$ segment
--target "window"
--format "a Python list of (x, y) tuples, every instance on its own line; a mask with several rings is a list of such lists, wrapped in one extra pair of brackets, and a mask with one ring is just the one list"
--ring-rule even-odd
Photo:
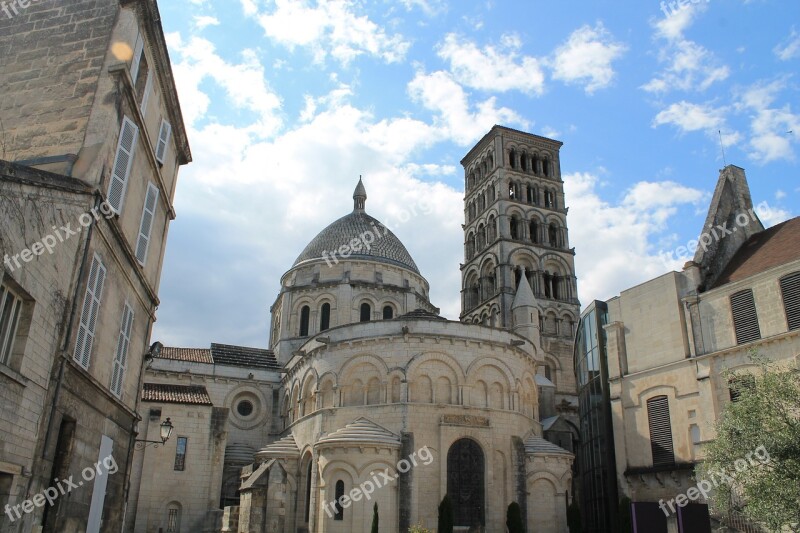
[(157, 200), (159, 196), (159, 190), (153, 183), (149, 183), (143, 208), (136, 248), (136, 257), (138, 262), (143, 266), (145, 265), (153, 224)]
[(658, 396), (647, 400), (647, 407), (653, 466), (669, 466), (674, 465), (673, 438), (672, 440), (671, 423), (669, 413), (669, 405), (667, 396)]
[(185, 467), (187, 450), (187, 437), (178, 437), (176, 447), (176, 453), (174, 465), (174, 471), (184, 471)]
[(135, 50), (132, 59), (130, 72), (131, 78), (135, 86), (139, 72), (140, 65), (141, 59), (143, 55), (143, 44), (142, 36), (138, 35), (135, 46)]
[(329, 303), (324, 303), (321, 308), (320, 317), (320, 331), (324, 331), (330, 328), (330, 315), (331, 307)]
[(171, 127), (170, 123), (162, 119), (159, 132), (155, 156), (158, 162), (164, 163), (166, 152), (170, 138), (171, 132)]
[(132, 80), (134, 84), (134, 90), (137, 102), (142, 102), (146, 95), (146, 90), (152, 86), (151, 74), (144, 47), (144, 43), (141, 34), (137, 43), (132, 64)]
[(0, 363), (8, 365), (11, 359), (12, 352), (17, 334), (17, 330), (22, 308), (22, 300), (17, 296), (5, 285), (0, 285)]
[(747, 374), (732, 377), (729, 381), (729, 394), (731, 402), (738, 402), (742, 393), (754, 391), (755, 387), (755, 380), (754, 376)]
[(238, 414), (243, 417), (247, 417), (251, 415), (254, 409), (253, 403), (248, 400), (243, 400), (239, 402), (236, 409)]
[(110, 391), (118, 397), (121, 397), (127, 360), (127, 355), (130, 342), (134, 312), (130, 305), (126, 302), (124, 308), (116, 352), (115, 358), (113, 364), (112, 378)]
[(737, 344), (744, 344), (761, 338), (756, 309), (753, 296), (752, 290), (748, 289), (734, 294), (730, 298), (731, 308)]
[(344, 482), (340, 480), (336, 482), (335, 489), (335, 501), (336, 499), (335, 509), (334, 520), (338, 521), (342, 521), (344, 518), (344, 510), (341, 504), (341, 500), (344, 496)]
[(126, 115), (123, 120), (120, 132), (108, 193), (108, 203), (116, 213), (120, 213), (123, 205), (128, 180), (131, 170), (134, 152), (138, 137), (138, 127)]
[(383, 319), (392, 319), (394, 314), (394, 310), (393, 309), (390, 305), (386, 305), (383, 309)]
[(312, 476), (312, 470), (313, 462), (309, 460), (308, 470), (307, 468), (306, 484), (304, 514), (304, 519), (305, 523), (308, 523), (310, 518), (310, 508)]
[(309, 306), (303, 306), (301, 310), (300, 321), (300, 325), (299, 336), (308, 336), (309, 332), (310, 310)]
[(800, 272), (796, 272), (780, 280), (781, 291), (789, 330), (800, 329)]
[(178, 533), (180, 530), (180, 509), (179, 504), (173, 503), (168, 506), (167, 525), (166, 533)]
[(512, 216), (510, 220), (510, 237), (513, 239), (519, 239), (518, 221), (516, 217)]
[(362, 303), (360, 307), (360, 322), (367, 322), (371, 320), (371, 306), (367, 303)]
[(95, 332), (106, 274), (106, 269), (99, 257), (95, 254), (90, 267), (80, 320), (74, 353), (74, 360), (84, 368), (88, 370)]

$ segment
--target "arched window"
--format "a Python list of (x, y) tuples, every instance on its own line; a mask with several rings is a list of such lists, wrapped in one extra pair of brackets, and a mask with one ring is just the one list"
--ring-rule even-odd
[(467, 258), (470, 259), (475, 255), (476, 243), (474, 234), (469, 234), (467, 242)]
[(529, 185), (527, 187), (527, 203), (532, 204), (534, 203), (534, 190), (533, 186)]
[(305, 502), (304, 515), (304, 519), (305, 523), (308, 523), (310, 518), (310, 508), (312, 476), (312, 469), (313, 461), (309, 461), (307, 472), (306, 481)]
[(477, 244), (478, 250), (482, 250), (486, 245), (486, 232), (485, 227), (481, 224), (478, 228)]
[(488, 157), (488, 162), (490, 170), (494, 165), (494, 161), (493, 154), (490, 153)]
[(539, 163), (540, 161), (537, 155), (533, 155), (532, 167), (532, 171), (535, 173), (539, 173)]
[(387, 320), (388, 319), (392, 319), (394, 315), (394, 310), (392, 306), (388, 305), (385, 305), (383, 309), (383, 319)]
[(521, 170), (526, 171), (527, 169), (527, 155), (523, 153), (520, 157), (521, 169)]
[(529, 225), (530, 238), (531, 242), (535, 243), (539, 243), (539, 228), (538, 224), (536, 220), (532, 220)]
[(309, 306), (304, 306), (301, 308), (300, 321), (300, 325), (299, 336), (308, 336), (309, 332), (310, 310)]
[(334, 520), (338, 521), (342, 521), (344, 518), (344, 508), (342, 507), (341, 500), (344, 496), (344, 482), (340, 480), (336, 482), (335, 489), (335, 498), (336, 502), (335, 509)]
[(559, 247), (560, 245), (558, 237), (558, 229), (554, 223), (551, 223), (548, 227), (548, 236), (549, 244), (554, 247)]
[(496, 238), (496, 220), (493, 215), (489, 217), (487, 226), (488, 230), (488, 241), (493, 242)]
[(550, 164), (549, 160), (545, 159), (542, 162), (542, 171), (544, 175), (549, 177), (550, 175)]
[(362, 303), (360, 307), (360, 322), (367, 322), (371, 320), (371, 306), (367, 303)]
[(178, 533), (180, 530), (181, 513), (180, 504), (173, 502), (168, 505), (167, 524), (166, 533)]
[(553, 192), (552, 192), (548, 190), (544, 192), (544, 200), (545, 206), (546, 208), (555, 209), (555, 205), (554, 196)]
[(512, 149), (509, 153), (509, 165), (512, 169), (516, 167), (516, 152)]
[(518, 221), (516, 217), (512, 216), (510, 220), (510, 234), (512, 239), (518, 239), (520, 234)]
[(490, 203), (494, 201), (495, 199), (495, 191), (494, 186), (491, 186), (488, 191), (489, 201)]
[(330, 325), (330, 315), (331, 307), (329, 303), (324, 303), (321, 308), (320, 315), (320, 326), (319, 330), (322, 331), (329, 329)]

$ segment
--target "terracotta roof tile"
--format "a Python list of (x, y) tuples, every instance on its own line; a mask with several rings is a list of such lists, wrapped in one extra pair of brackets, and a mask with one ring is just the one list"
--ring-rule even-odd
[(142, 401), (185, 404), (204, 405), (213, 405), (205, 387), (198, 385), (183, 385), (143, 383)]
[(714, 288), (729, 283), (744, 279), (778, 266), (800, 259), (800, 217), (796, 217), (754, 235), (744, 243), (729, 262), (716, 282)]
[(162, 348), (159, 358), (192, 362), (213, 364), (213, 361), (210, 349), (192, 348), (165, 347)]

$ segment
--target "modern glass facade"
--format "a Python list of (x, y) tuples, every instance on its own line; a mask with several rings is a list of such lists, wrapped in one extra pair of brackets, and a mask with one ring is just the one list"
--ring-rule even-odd
[(579, 455), (581, 467), (580, 478), (581, 505), (584, 533), (616, 533), (618, 498), (613, 433), (611, 418), (605, 335), (603, 327), (607, 322), (608, 310), (604, 302), (594, 301), (582, 314), (576, 334), (574, 357), (579, 399), (580, 433)]

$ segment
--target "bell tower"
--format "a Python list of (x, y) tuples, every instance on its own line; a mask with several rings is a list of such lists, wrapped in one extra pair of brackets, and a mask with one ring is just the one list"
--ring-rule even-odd
[[(567, 217), (559, 153), (562, 142), (496, 125), (460, 161), (465, 170), (464, 229), (464, 262), (462, 266), (462, 321), (515, 330), (539, 338), (530, 340), (542, 349), (546, 363), (540, 373), (556, 385), (556, 402), (562, 404), (564, 414), (571, 409), (562, 403), (577, 404), (573, 362), (573, 339), (580, 312), (574, 265), (575, 250), (569, 246)], [(519, 289), (526, 306), (538, 310), (537, 324), (517, 324), (522, 314), (514, 311), (513, 305)]]

